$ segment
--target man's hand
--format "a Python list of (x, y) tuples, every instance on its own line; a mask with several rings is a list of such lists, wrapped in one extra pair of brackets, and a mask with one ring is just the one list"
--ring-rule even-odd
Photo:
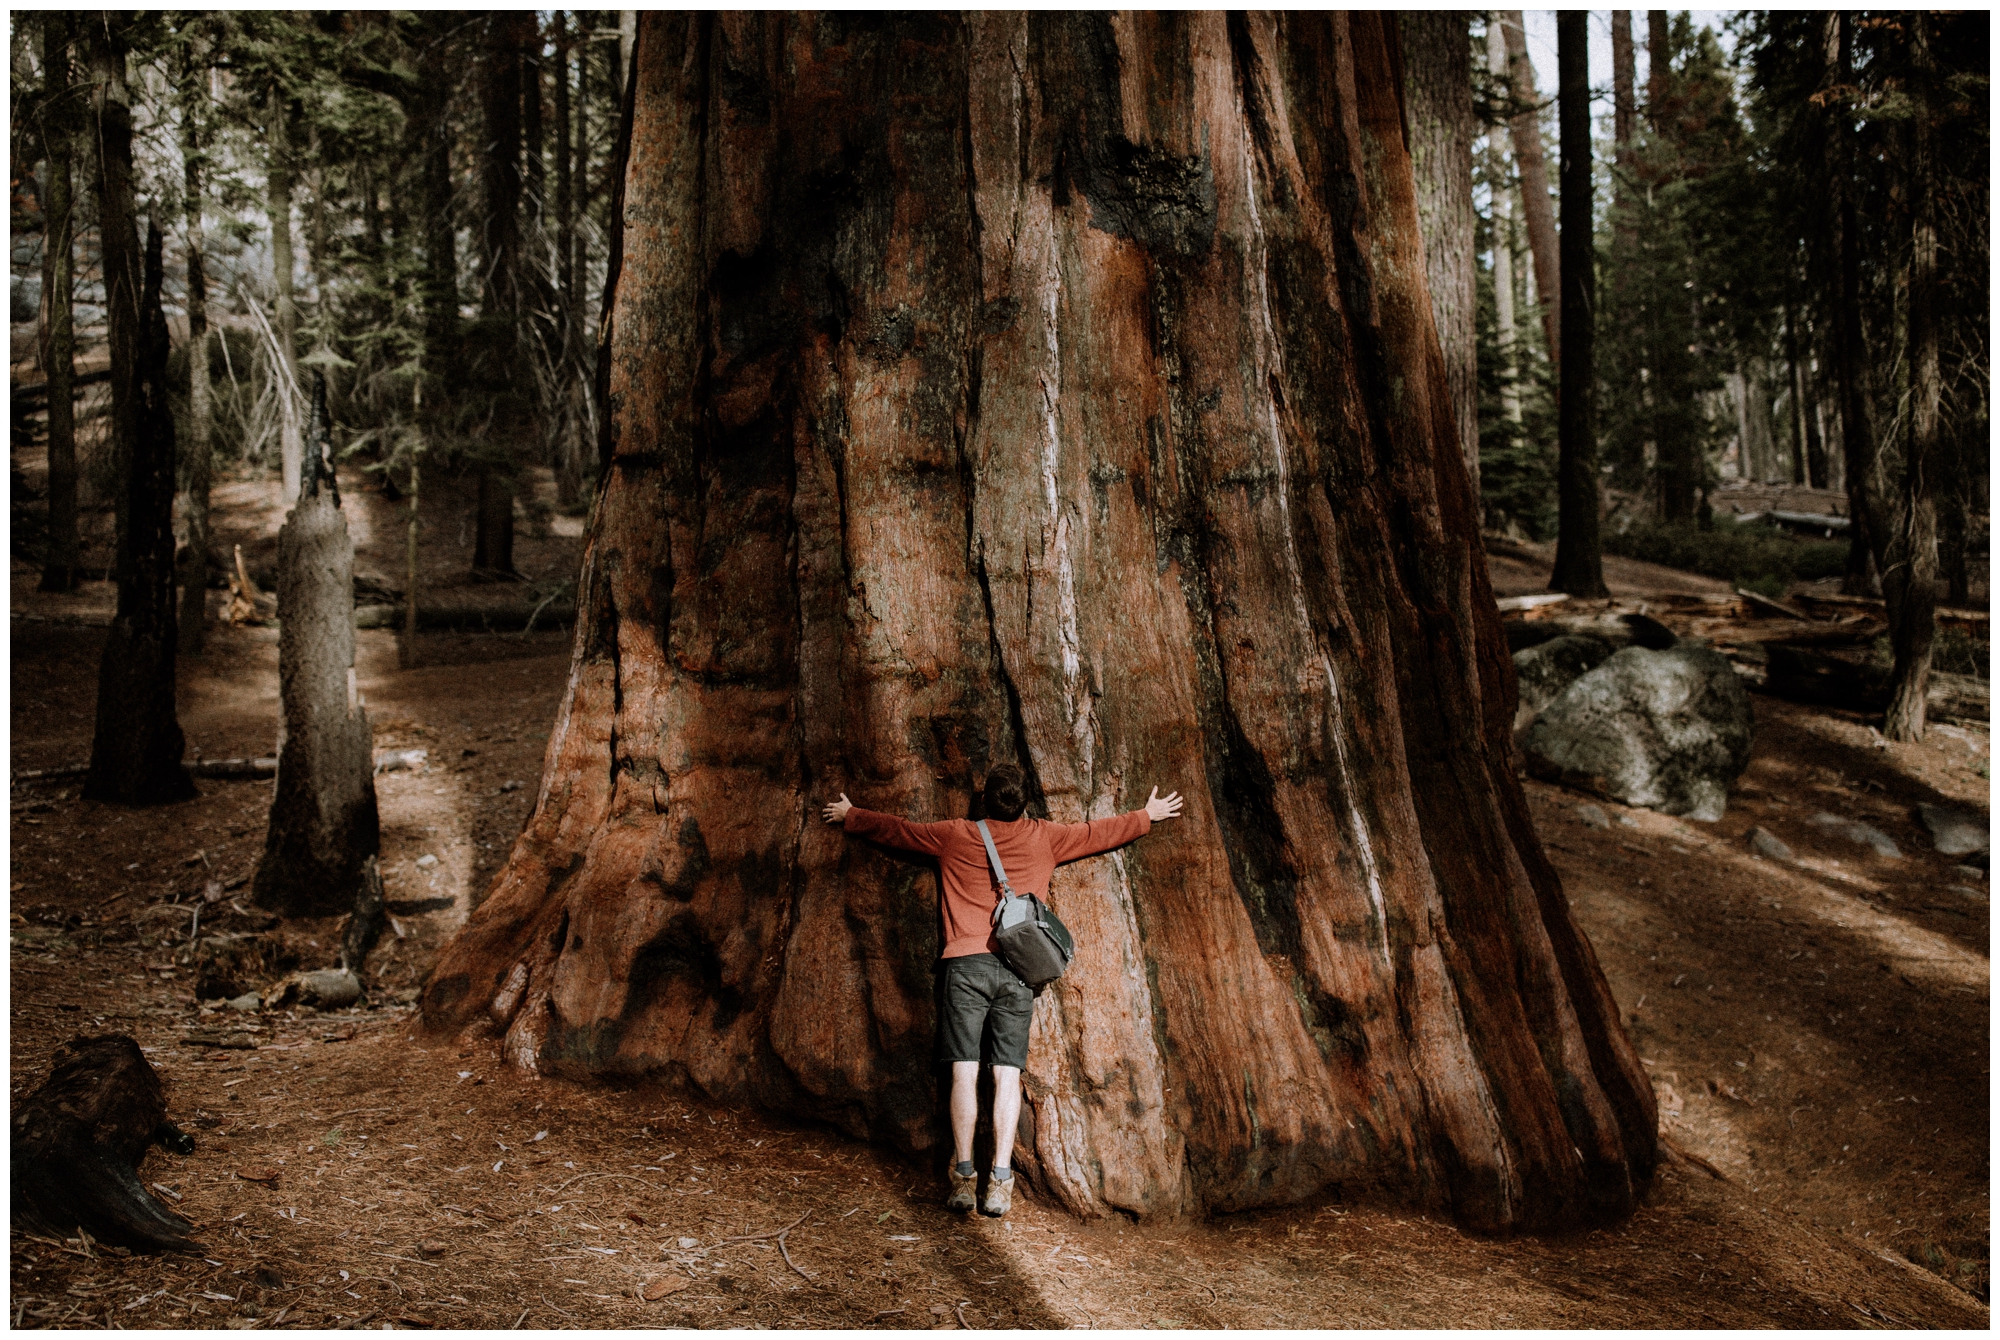
[(1154, 787), (1145, 808), (1152, 822), (1156, 823), (1166, 819), (1177, 817), (1182, 807), (1182, 799), (1176, 791), (1163, 798), (1159, 797), (1157, 787)]
[(826, 822), (833, 824), (844, 824), (847, 813), (854, 807), (843, 792), (837, 801), (826, 805), (823, 811)]

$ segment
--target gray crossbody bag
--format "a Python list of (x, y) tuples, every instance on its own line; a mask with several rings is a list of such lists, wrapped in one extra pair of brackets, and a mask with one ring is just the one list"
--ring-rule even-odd
[(1015, 896), (985, 820), (976, 822), (1002, 895), (992, 915), (1001, 957), (1029, 986), (1038, 989), (1061, 976), (1074, 955), (1074, 939), (1050, 907), (1033, 895)]

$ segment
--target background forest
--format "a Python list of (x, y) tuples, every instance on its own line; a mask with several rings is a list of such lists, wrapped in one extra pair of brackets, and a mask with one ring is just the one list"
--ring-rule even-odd
[[(557, 508), (581, 510), (596, 472), (595, 319), (604, 283), (628, 13), (148, 13), (86, 23), (79, 14), (17, 17), (12, 26), (13, 317), (41, 325), (40, 345), (15, 356), (38, 367), (78, 357), (84, 384), (100, 373), (105, 330), (92, 119), (104, 105), (130, 107), (130, 214), (164, 233), (173, 403), (182, 422), (180, 538), (203, 554), (206, 482), (217, 468), (284, 469), (294, 482), (310, 369), (325, 372), (338, 452), (369, 463), (392, 492), (419, 486), (420, 465), (478, 480), (475, 571), (509, 575), (516, 510), (532, 524), (549, 505), (518, 485), (524, 468), (552, 469)], [(1597, 433), (1609, 552), (1673, 562), (1779, 595), (1788, 581), (1843, 574), (1848, 593), (1880, 593), (1879, 550), (1906, 480), (1924, 374), (1937, 380), (1936, 447), (1920, 482), (1936, 503), (1937, 569), (1950, 604), (1966, 603), (1974, 555), (1984, 553), (1988, 463), (1986, 15), (1940, 17), (1921, 56), (1897, 15), (1738, 12), (1718, 31), (1679, 11), (1612, 16), (1613, 80), (1592, 97)], [(1426, 220), (1440, 315), (1470, 334), (1476, 378), (1467, 421), (1489, 530), (1532, 542), (1557, 536), (1556, 208), (1556, 89), (1538, 87), (1517, 11), (1423, 16), (1406, 23), (1415, 141), (1441, 192), (1470, 191)], [(53, 423), (48, 506), (15, 492), (15, 548), (61, 573), (76, 566), (76, 506), (110, 502), (116, 472), (83, 400), (83, 434)], [(1836, 544), (1789, 542), (1766, 507), (1758, 525), (1738, 522), (1717, 489), (1780, 484), (1829, 496), (1791, 507), (1832, 516)], [(1922, 229), (1935, 238), (1930, 282), (1913, 288)], [(15, 397), (16, 419), (42, 402), (33, 385)], [(1441, 272), (1438, 256), (1475, 263)]]

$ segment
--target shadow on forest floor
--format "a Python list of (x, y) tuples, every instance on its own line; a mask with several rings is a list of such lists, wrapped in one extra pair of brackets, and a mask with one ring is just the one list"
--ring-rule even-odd
[[(1079, 1224), (1028, 1194), (1004, 1222), (947, 1215), (934, 1171), (828, 1132), (662, 1090), (519, 1079), (500, 1063), (495, 1042), (421, 1036), (408, 1004), (438, 945), (483, 892), (526, 814), (569, 661), (565, 636), (535, 634), (539, 656), (513, 656), (512, 635), (459, 635), (450, 663), (399, 671), (392, 633), (361, 633), (362, 683), (380, 748), (425, 747), (425, 767), (378, 777), (389, 899), (412, 910), (370, 961), (373, 1005), (332, 1015), (201, 1013), (180, 954), (186, 897), (208, 881), (240, 882), (261, 850), (268, 782), (204, 782), (197, 800), (155, 811), (120, 811), (75, 800), (73, 784), (15, 789), (10, 1044), (15, 1097), (42, 1080), (53, 1047), (78, 1032), (129, 1031), (168, 1078), (171, 1107), (200, 1141), (193, 1156), (152, 1153), (141, 1174), (200, 1226), (204, 1258), (117, 1258), (14, 1235), (12, 1288), (20, 1325), (939, 1326), (965, 1326), (1986, 1326), (1984, 1306), (1899, 1259), (1908, 1252), (1972, 1289), (1984, 1288), (1987, 1199), (1987, 903), (1959, 891), (1908, 815), (1918, 798), (1983, 799), (1984, 733), (1876, 751), (1857, 722), (1760, 698), (1758, 752), (1726, 819), (1713, 826), (1604, 806), (1632, 823), (1590, 830), (1575, 818), (1576, 795), (1530, 782), (1533, 809), (1662, 1096), (1666, 1134), (1728, 1179), (1670, 1156), (1644, 1208), (1623, 1224), (1589, 1233), (1490, 1240), (1396, 1210), (1338, 1201), (1185, 1225)], [(14, 767), (66, 762), (87, 755), (100, 630), (69, 627), (14, 641)], [(208, 756), (267, 752), (275, 725), (275, 629), (222, 629), (183, 678), (182, 721)], [(1804, 822), (1821, 808), (1864, 820), (1893, 835), (1906, 857), (1890, 863)], [(1750, 858), (1741, 837), (1752, 822), (1773, 829), (1799, 856), (1787, 867)], [(40, 598), (16, 569), (14, 610), (47, 612), (103, 593)], [(255, 1021), (255, 1050), (216, 1050), (197, 1038)], [(333, 924), (292, 923), (301, 950), (329, 944)], [(784, 1239), (725, 1242), (798, 1223)]]

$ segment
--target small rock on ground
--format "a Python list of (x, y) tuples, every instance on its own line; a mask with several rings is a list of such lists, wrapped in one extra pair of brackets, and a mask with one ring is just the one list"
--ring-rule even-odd
[(299, 1003), (323, 1010), (339, 1009), (355, 1003), (361, 995), (360, 982), (353, 972), (344, 969), (331, 969), (302, 973), (297, 977)]
[(1890, 859), (1901, 859), (1900, 849), (1890, 837), (1872, 826), (1829, 813), (1822, 812), (1811, 817), (1807, 822), (1837, 834), (1854, 842), (1870, 846), (1877, 854)]
[(1967, 865), (1953, 866), (1952, 874), (1958, 878), (1982, 882), (1985, 878), (1985, 872), (1979, 868)]
[(1945, 806), (1923, 803), (1917, 806), (1919, 818), (1930, 834), (1935, 849), (1941, 854), (1957, 856), (1988, 848), (1990, 840), (1990, 825), (1986, 817), (1971, 811)]
[(1609, 829), (1610, 822), (1604, 810), (1597, 805), (1585, 803), (1577, 806), (1576, 811), (1581, 821), (1588, 826), (1597, 829)]
[(1749, 830), (1747, 836), (1751, 850), (1756, 854), (1767, 859), (1782, 861), (1792, 861), (1793, 854), (1789, 847), (1763, 827), (1757, 826)]

